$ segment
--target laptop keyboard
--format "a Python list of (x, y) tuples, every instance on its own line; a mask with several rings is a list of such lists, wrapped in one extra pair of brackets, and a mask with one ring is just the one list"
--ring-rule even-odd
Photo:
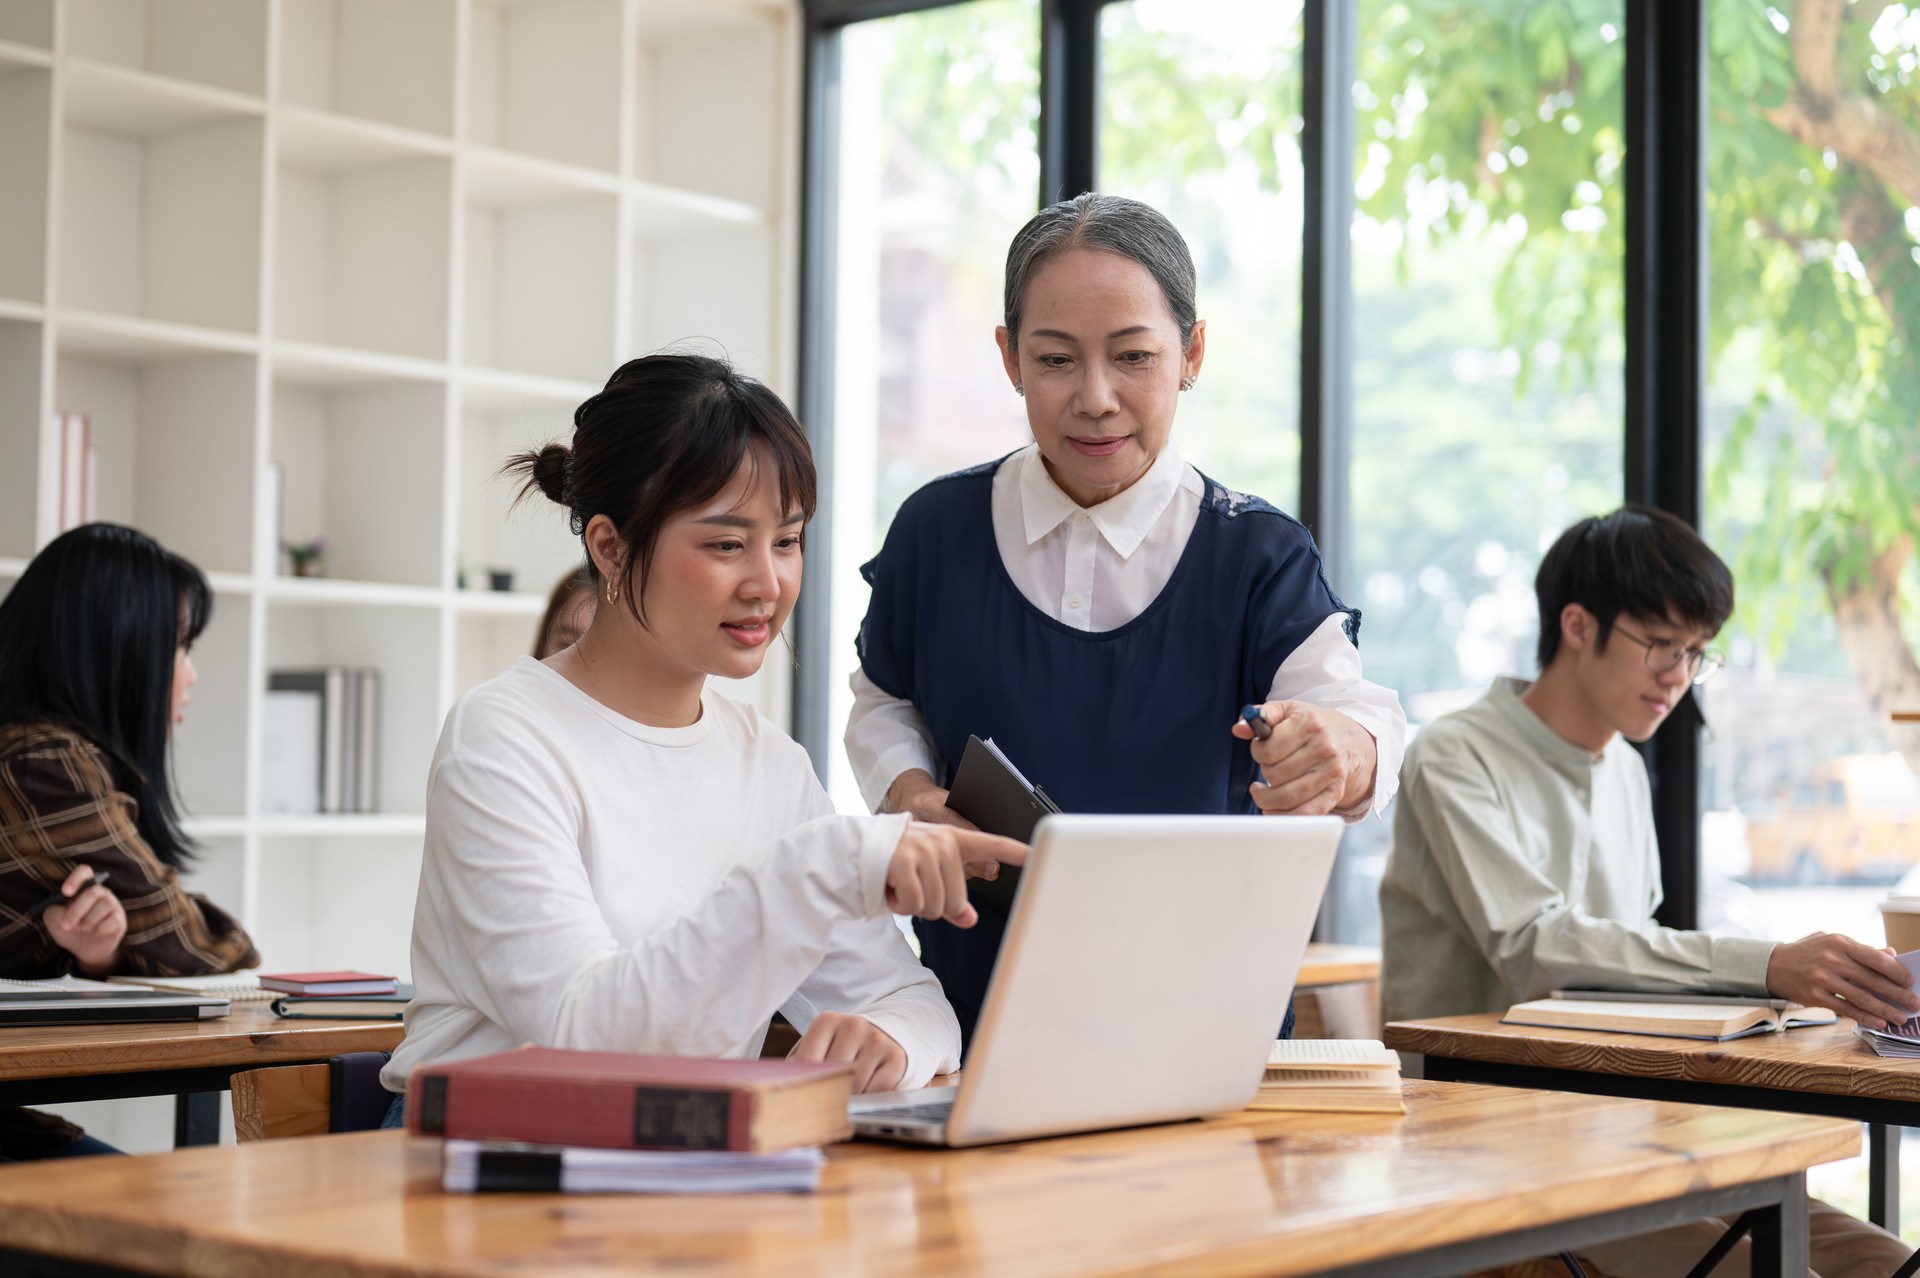
[(949, 1118), (954, 1101), (952, 1096), (938, 1100), (932, 1100), (911, 1105), (883, 1108), (863, 1111), (857, 1116), (861, 1121), (878, 1120), (900, 1120), (939, 1123), (944, 1122)]

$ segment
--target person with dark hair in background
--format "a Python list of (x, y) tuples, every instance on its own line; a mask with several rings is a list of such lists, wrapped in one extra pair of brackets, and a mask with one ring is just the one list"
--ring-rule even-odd
[[(1208, 330), (1196, 314), (1194, 261), (1178, 230), (1158, 211), (1131, 199), (1088, 193), (1043, 209), (1016, 234), (1006, 257), (1003, 325), (995, 333), (1011, 389), (1023, 398), (1034, 442), (1007, 457), (930, 482), (903, 503), (876, 558), (861, 570), (873, 589), (860, 633), (846, 748), (864, 798), (873, 809), (968, 825), (947, 806), (948, 785), (970, 735), (991, 740), (1065, 811), (1087, 813), (1337, 813), (1352, 821), (1382, 810), (1393, 794), (1406, 723), (1395, 693), (1363, 679), (1357, 644), (1360, 616), (1332, 593), (1309, 531), (1261, 499), (1234, 492), (1182, 461), (1171, 434), (1178, 401), (1200, 377)], [(924, 960), (939, 976), (968, 1036), (982, 1006), (1008, 916), (1000, 893), (969, 932), (935, 919), (916, 923)], [(1271, 734), (1258, 741), (1239, 712), (1257, 703)], [(1150, 944), (1153, 920), (1136, 921)]]
[[(382, 1078), (398, 1094), (416, 1065), (535, 1045), (691, 1055), (754, 1056), (776, 1010), (802, 1033), (794, 1057), (851, 1062), (858, 1091), (914, 1086), (958, 1066), (959, 1034), (951, 1010), (891, 919), (893, 911), (972, 923), (963, 876), (1025, 859), (1020, 843), (898, 817), (836, 816), (803, 749), (762, 716), (707, 687), (708, 678), (751, 676), (783, 628), (801, 585), (804, 525), (815, 509), (815, 470), (804, 431), (772, 391), (718, 359), (673, 353), (630, 361), (576, 411), (573, 440), (516, 457), (508, 467), (568, 512), (583, 540), (600, 600), (584, 636), (544, 661), (526, 658), (463, 697), (449, 714), (430, 768), (424, 854), (412, 949), (416, 996), (406, 1011), (407, 1033)], [(400, 1125), (403, 1096), (395, 1096), (387, 1122)]]
[[(1627, 743), (1650, 739), (1689, 690), (1718, 670), (1722, 658), (1708, 646), (1734, 610), (1734, 584), (1728, 568), (1684, 521), (1657, 509), (1629, 506), (1573, 524), (1548, 551), (1535, 578), (1540, 620), (1537, 680), (1500, 679), (1480, 702), (1424, 726), (1407, 751), (1390, 853), (1380, 891), (1383, 928), (1382, 1010), (1385, 1021), (1498, 1011), (1564, 988), (1660, 992), (1699, 991), (1775, 997), (1826, 1008), (1876, 1028), (1920, 1010), (1909, 976), (1892, 954), (1840, 935), (1818, 933), (1789, 944), (1659, 927), (1653, 918), (1663, 893), (1648, 777), (1642, 757)], [(1911, 1254), (1897, 1238), (1815, 1201), (1809, 1223), (1816, 1274), (1837, 1278), (1891, 1273)], [(1723, 1232), (1718, 1222), (1703, 1221), (1584, 1249), (1593, 1270), (1622, 1277), (1687, 1272)], [(1745, 1241), (1716, 1275), (1748, 1272)]]
[[(189, 652), (211, 614), (210, 588), (199, 569), (134, 529), (96, 522), (68, 531), (41, 549), (0, 604), (0, 976), (209, 975), (258, 963), (252, 940), (231, 915), (179, 884), (191, 847), (181, 830), (169, 759), (172, 730), (184, 717), (195, 674)], [(25, 1110), (0, 1111), (0, 1156), (15, 1159), (107, 1150), (70, 1124)], [(34, 907), (57, 890), (68, 898), (34, 917)], [(106, 883), (87, 886), (103, 870)]]
[(560, 578), (554, 587), (536, 632), (536, 641), (532, 655), (536, 660), (543, 660), (574, 644), (586, 631), (591, 622), (597, 598), (594, 583), (585, 567), (571, 570)]

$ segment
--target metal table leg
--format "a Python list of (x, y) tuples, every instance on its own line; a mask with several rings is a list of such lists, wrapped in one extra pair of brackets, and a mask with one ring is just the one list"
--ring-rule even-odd
[(1791, 1177), (1780, 1202), (1754, 1209), (1751, 1278), (1805, 1278), (1809, 1262), (1809, 1237), (1805, 1178), (1804, 1173)]
[(1900, 1210), (1899, 1199), (1901, 1127), (1879, 1123), (1868, 1123), (1869, 1158), (1869, 1220), (1892, 1233), (1898, 1234)]
[(223, 1093), (217, 1092), (180, 1093), (176, 1096), (175, 1147), (218, 1144), (220, 1136), (220, 1103)]

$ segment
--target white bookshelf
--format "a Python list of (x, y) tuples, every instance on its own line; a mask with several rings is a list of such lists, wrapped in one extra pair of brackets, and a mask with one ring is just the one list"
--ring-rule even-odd
[[(515, 486), (497, 474), (508, 453), (570, 433), (572, 409), (622, 360), (682, 339), (703, 339), (784, 393), (792, 393), (798, 0), (0, 0), (0, 593), (55, 531), (55, 412), (86, 412), (99, 454), (96, 517), (135, 524), (207, 570), (216, 590), (215, 616), (195, 655), (201, 678), (176, 743), (180, 788), (203, 853), (190, 882), (244, 918), (270, 966), (355, 965), (406, 971), (428, 761), (446, 710), (459, 695), (528, 650), (548, 589), (580, 556), (562, 514), (542, 499), (508, 512)], [(268, 672), (326, 664), (371, 665), (382, 673), (379, 812), (286, 817), (261, 811), (258, 759)], [(785, 722), (792, 674), (781, 651), (757, 680), (729, 689)], [(329, 544), (326, 578), (291, 577), (278, 543), (320, 536)], [(487, 589), (493, 571), (512, 573), (510, 591)]]

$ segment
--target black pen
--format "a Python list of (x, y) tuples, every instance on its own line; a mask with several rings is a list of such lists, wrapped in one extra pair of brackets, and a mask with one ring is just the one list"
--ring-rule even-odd
[[(65, 903), (73, 899), (65, 894), (63, 889), (56, 890), (30, 907), (25, 916), (30, 919), (37, 918), (52, 906)], [(88, 888), (105, 884), (110, 872), (103, 870), (94, 873), (90, 882), (82, 885), (72, 896), (76, 897)]]
[(1271, 736), (1272, 728), (1264, 718), (1260, 705), (1250, 703), (1242, 707), (1241, 717), (1249, 726), (1257, 739), (1265, 740)]

